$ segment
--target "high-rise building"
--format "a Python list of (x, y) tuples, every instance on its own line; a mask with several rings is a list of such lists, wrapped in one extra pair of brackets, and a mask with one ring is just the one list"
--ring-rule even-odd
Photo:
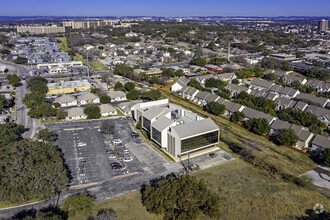
[(328, 21), (324, 19), (322, 19), (322, 20), (318, 22), (318, 32), (324, 32), (328, 30)]

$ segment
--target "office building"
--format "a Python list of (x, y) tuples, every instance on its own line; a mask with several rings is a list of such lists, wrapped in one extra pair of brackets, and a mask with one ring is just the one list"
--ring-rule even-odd
[(107, 26), (112, 26), (118, 22), (118, 20), (88, 20), (86, 21), (63, 21), (63, 26), (66, 27), (70, 27), (73, 29), (80, 29), (91, 28), (95, 28)]
[(319, 33), (324, 32), (328, 30), (328, 21), (324, 19), (322, 19), (322, 20), (318, 22), (318, 31)]
[(17, 26), (17, 32), (20, 33), (25, 33), (29, 32), (31, 34), (47, 34), (64, 33), (65, 31), (65, 27), (59, 27), (55, 25), (51, 25), (53, 26)]
[(48, 88), (48, 93), (46, 94), (55, 94), (74, 93), (80, 91), (86, 91), (91, 89), (91, 84), (86, 80), (78, 80), (76, 81), (62, 81), (53, 83), (49, 83), (47, 84)]
[(142, 127), (147, 133), (152, 141), (153, 141), (159, 146), (164, 149), (175, 158), (179, 158), (183, 155), (203, 149), (212, 147), (219, 142), (220, 131), (219, 128), (211, 118), (204, 118), (192, 112), (170, 103), (168, 99), (156, 101), (136, 104), (132, 107), (133, 111), (133, 117), (137, 122), (141, 122)]

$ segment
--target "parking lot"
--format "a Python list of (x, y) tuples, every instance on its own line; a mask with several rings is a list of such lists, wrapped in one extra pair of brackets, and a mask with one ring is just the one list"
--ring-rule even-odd
[[(173, 172), (177, 173), (182, 171), (183, 167), (178, 163), (170, 163), (148, 145), (139, 137), (132, 137), (131, 135), (134, 130), (129, 120), (125, 119), (107, 119), (115, 123), (115, 133), (109, 137), (101, 133), (100, 127), (105, 120), (101, 120), (77, 122), (57, 123), (47, 124), (46, 127), (55, 131), (59, 136), (56, 143), (61, 149), (64, 155), (65, 162), (70, 170), (71, 180), (70, 187), (92, 184), (94, 186), (87, 189), (98, 201), (134, 190), (140, 189), (141, 185), (150, 183), (148, 181), (159, 176), (166, 175)], [(113, 141), (119, 138), (122, 144), (114, 144)], [(116, 165), (112, 167), (113, 163), (119, 163), (120, 167)]]

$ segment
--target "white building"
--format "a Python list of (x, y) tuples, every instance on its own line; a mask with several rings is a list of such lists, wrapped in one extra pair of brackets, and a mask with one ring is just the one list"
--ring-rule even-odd
[(177, 158), (188, 153), (213, 146), (218, 144), (220, 132), (218, 126), (209, 118), (204, 118), (194, 113), (184, 109), (174, 104), (170, 104), (168, 99), (167, 99), (144, 103), (139, 103), (132, 107), (133, 111), (133, 117), (136, 121), (140, 121), (143, 129), (148, 133), (152, 141), (153, 141), (161, 147), (167, 150), (173, 157)]

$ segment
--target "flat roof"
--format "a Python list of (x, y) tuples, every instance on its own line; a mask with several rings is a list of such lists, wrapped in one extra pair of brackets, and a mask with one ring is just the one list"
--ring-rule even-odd
[(201, 120), (176, 126), (171, 128), (173, 130), (179, 135), (181, 139), (190, 138), (188, 137), (194, 136), (205, 133), (210, 132), (215, 130), (219, 130), (219, 128), (211, 118), (206, 118), (208, 119), (203, 119)]

